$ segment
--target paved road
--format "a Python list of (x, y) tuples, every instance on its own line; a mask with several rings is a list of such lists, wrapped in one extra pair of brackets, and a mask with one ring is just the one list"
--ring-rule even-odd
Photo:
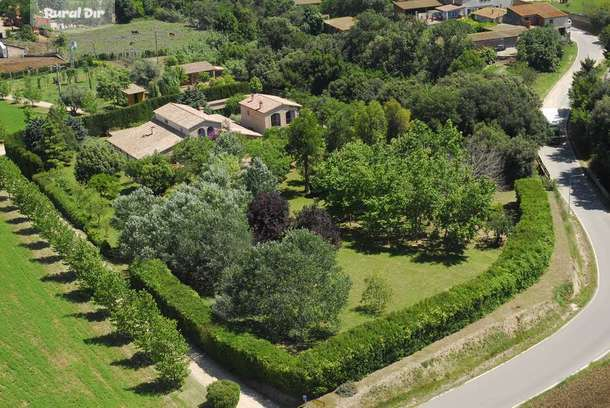
[[(553, 335), (518, 356), (478, 377), (429, 401), (424, 406), (430, 408), (496, 408), (513, 407), (541, 393), (584, 367), (610, 350), (610, 251), (608, 247), (610, 240), (610, 216), (581, 170), (569, 145), (558, 147), (543, 147), (539, 153), (552, 177), (558, 181), (560, 192), (581, 222), (589, 237), (596, 253), (599, 275), (598, 290), (589, 305), (565, 326)], [(544, 108), (564, 108), (570, 106), (567, 93), (570, 86), (572, 73), (579, 69), (581, 61), (588, 56), (601, 59), (601, 49), (594, 43), (596, 38), (574, 29), (571, 36), (579, 48), (578, 57), (573, 67), (555, 86), (544, 101)]]

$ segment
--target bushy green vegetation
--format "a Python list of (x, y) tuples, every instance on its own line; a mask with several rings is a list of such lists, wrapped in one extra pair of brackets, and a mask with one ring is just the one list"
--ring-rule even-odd
[(541, 182), (535, 178), (517, 181), (516, 186), (522, 213), (520, 220), (500, 257), (487, 271), (475, 278), (407, 308), (341, 333), (295, 356), (272, 344), (250, 334), (233, 332), (213, 322), (209, 302), (200, 298), (193, 290), (178, 281), (162, 262), (154, 260), (136, 264), (129, 270), (133, 279), (151, 291), (166, 312), (177, 319), (185, 333), (212, 356), (223, 360), (228, 367), (244, 375), (270, 383), (295, 395), (319, 395), (349, 380), (356, 379), (418, 350), (424, 346), (455, 331), (500, 305), (511, 296), (529, 286), (544, 272), (553, 249), (553, 227), (546, 194)]
[(235, 408), (239, 401), (240, 393), (240, 389), (239, 385), (229, 380), (218, 380), (211, 384), (207, 389), (206, 400), (207, 405), (211, 408)]

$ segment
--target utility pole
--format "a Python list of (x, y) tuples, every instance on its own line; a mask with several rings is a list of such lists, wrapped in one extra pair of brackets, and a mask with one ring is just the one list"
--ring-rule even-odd
[(158, 46), (158, 42), (157, 33), (159, 33), (155, 30), (154, 32), (155, 36), (155, 50), (156, 60), (157, 66), (159, 63)]

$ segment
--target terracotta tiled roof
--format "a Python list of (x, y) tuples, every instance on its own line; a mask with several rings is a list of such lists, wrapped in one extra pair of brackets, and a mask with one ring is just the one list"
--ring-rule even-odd
[(406, 1), (398, 1), (392, 2), (396, 7), (404, 11), (420, 9), (425, 8), (433, 8), (441, 6), (443, 4), (436, 0), (408, 0)]
[(301, 105), (293, 101), (280, 97), (272, 95), (262, 94), (251, 94), (239, 103), (241, 105), (254, 110), (258, 111), (262, 113), (267, 113), (272, 111), (282, 106), (287, 106), (300, 108)]
[(530, 16), (535, 15), (539, 16), (543, 18), (550, 18), (567, 17), (567, 14), (548, 3), (542, 2), (537, 2), (535, 3), (530, 3), (514, 5), (508, 8), (509, 10), (522, 17)]
[(449, 12), (461, 9), (462, 7), (456, 5), (450, 4), (446, 4), (448, 5), (444, 5), (434, 8), (437, 10), (443, 12)]
[(138, 159), (157, 153), (162, 153), (168, 151), (182, 140), (180, 136), (168, 128), (151, 121), (136, 127), (120, 130), (110, 132), (111, 137), (106, 140), (123, 152), (132, 157)]
[(507, 13), (506, 9), (497, 7), (486, 7), (481, 9), (480, 9), (472, 13), (474, 15), (483, 17), (491, 19), (495, 19), (503, 16)]
[(341, 17), (324, 20), (324, 24), (334, 28), (339, 31), (347, 31), (351, 29), (355, 25), (356, 21), (356, 17), (345, 16), (347, 17)]
[(133, 94), (144, 93), (148, 93), (146, 89), (134, 83), (131, 83), (128, 87), (122, 90), (122, 93), (129, 95)]
[(215, 66), (206, 61), (199, 61), (201, 62), (196, 62), (180, 65), (180, 67), (184, 70), (186, 74), (194, 74), (202, 72), (221, 71), (224, 69), (219, 66)]

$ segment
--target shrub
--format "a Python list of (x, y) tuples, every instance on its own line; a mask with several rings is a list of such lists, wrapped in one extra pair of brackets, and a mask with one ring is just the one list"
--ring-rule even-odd
[(124, 163), (123, 156), (105, 141), (94, 139), (90, 139), (83, 144), (77, 155), (75, 167), (75, 175), (77, 180), (82, 183), (86, 183), (90, 178), (97, 174), (114, 175), (120, 171)]
[(260, 158), (256, 157), (251, 162), (250, 166), (244, 171), (243, 176), (245, 187), (254, 196), (262, 192), (271, 192), (276, 190), (277, 186), (277, 179), (271, 172)]
[(30, 178), (34, 175), (44, 170), (44, 164), (41, 157), (15, 142), (7, 142), (5, 143), (6, 154), (21, 170), (26, 177)]
[(247, 214), (248, 222), (254, 235), (256, 241), (261, 242), (280, 239), (290, 224), (289, 209), (288, 201), (277, 191), (271, 192), (262, 192), (257, 195), (249, 205)]
[(106, 174), (100, 173), (102, 174), (97, 174), (91, 178), (87, 184), (88, 187), (96, 191), (104, 198), (108, 200), (114, 200), (119, 194), (121, 190), (121, 186), (120, 181), (118, 177)]
[(210, 408), (235, 408), (239, 402), (240, 394), (240, 388), (238, 384), (229, 380), (218, 380), (213, 383), (207, 388), (206, 401)]
[(365, 280), (366, 286), (364, 291), (363, 291), (360, 303), (360, 308), (363, 312), (375, 315), (379, 315), (384, 312), (392, 295), (392, 291), (386, 280), (382, 278), (379, 274), (375, 273)]
[(340, 234), (339, 229), (325, 209), (312, 205), (314, 206), (305, 206), (299, 213), (296, 218), (295, 227), (307, 229), (312, 232), (320, 236), (332, 245), (336, 247), (340, 247)]
[(152, 190), (155, 194), (159, 195), (165, 192), (174, 182), (175, 174), (173, 167), (167, 158), (160, 154), (155, 154), (136, 161), (129, 161), (126, 171), (136, 182)]

